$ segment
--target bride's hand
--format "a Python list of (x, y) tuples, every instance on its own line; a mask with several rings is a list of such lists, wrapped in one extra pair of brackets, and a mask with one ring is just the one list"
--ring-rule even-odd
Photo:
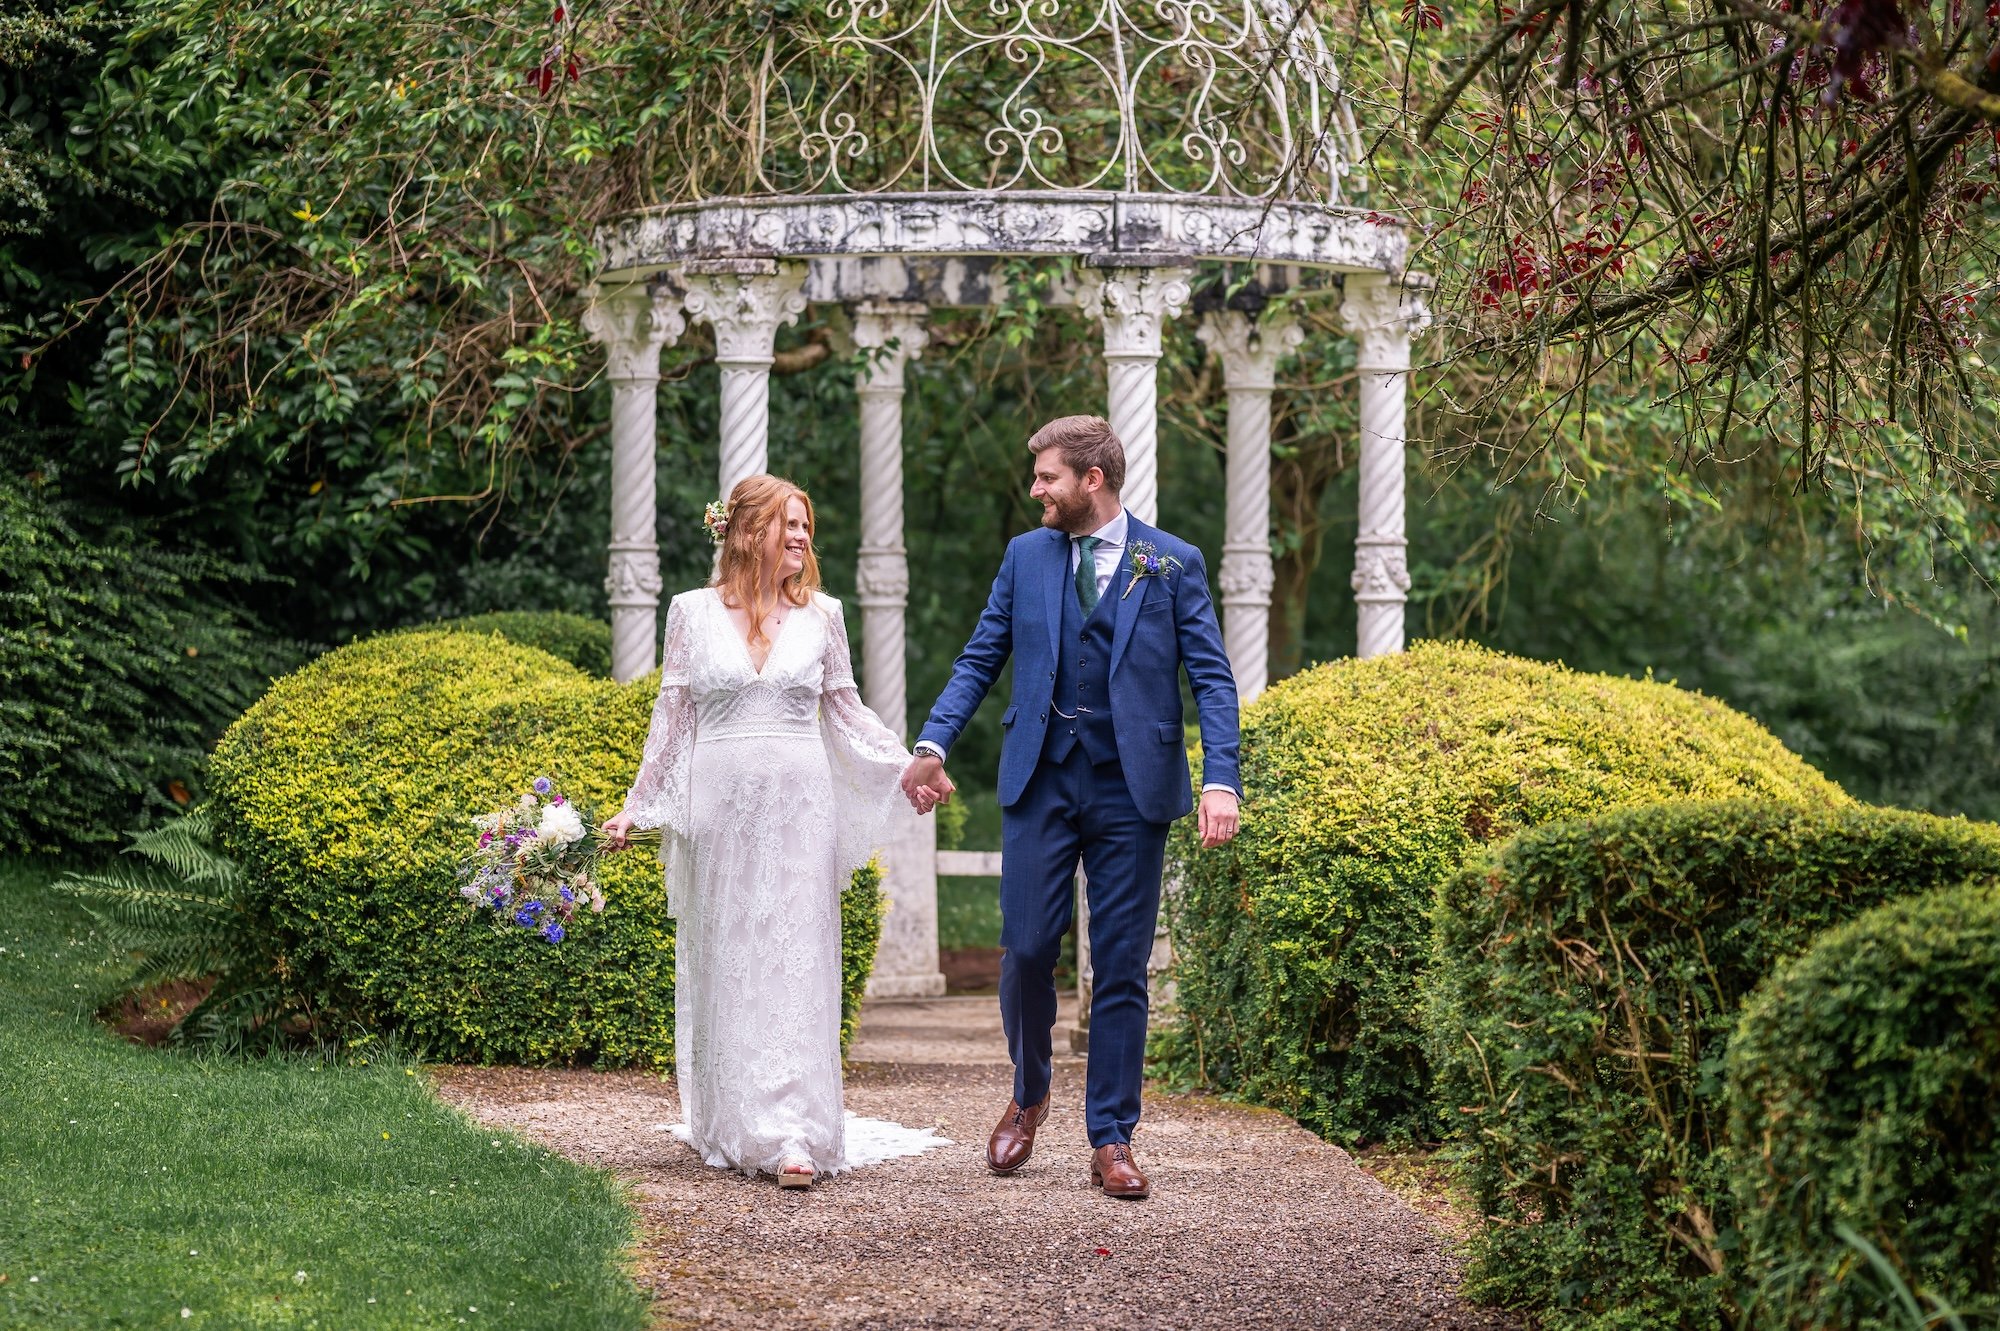
[(604, 823), (601, 829), (607, 848), (612, 851), (619, 851), (625, 849), (628, 843), (628, 835), (632, 829), (634, 820), (631, 815), (622, 811)]

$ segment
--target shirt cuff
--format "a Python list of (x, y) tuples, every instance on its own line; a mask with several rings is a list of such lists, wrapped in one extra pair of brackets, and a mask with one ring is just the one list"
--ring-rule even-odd
[(918, 740), (912, 747), (912, 753), (917, 754), (926, 754), (936, 757), (940, 762), (945, 761), (947, 756), (945, 750), (932, 741), (924, 740)]
[(1222, 783), (1206, 783), (1202, 788), (1203, 793), (1214, 791), (1226, 791), (1232, 794), (1237, 794), (1241, 798), (1239, 793), (1234, 786)]

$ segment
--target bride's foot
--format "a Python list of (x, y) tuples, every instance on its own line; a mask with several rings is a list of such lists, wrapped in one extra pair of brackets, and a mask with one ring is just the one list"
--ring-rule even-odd
[(796, 1160), (788, 1160), (781, 1165), (778, 1177), (782, 1188), (811, 1188), (815, 1178), (815, 1172), (809, 1164)]

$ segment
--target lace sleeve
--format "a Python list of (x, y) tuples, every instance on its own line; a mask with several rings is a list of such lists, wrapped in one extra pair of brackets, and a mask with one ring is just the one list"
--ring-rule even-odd
[(685, 598), (677, 597), (670, 603), (665, 631), (662, 677), (641, 765), (622, 806), (638, 828), (662, 828), (684, 837), (688, 834), (689, 781), (695, 735), (695, 710), (689, 685), (689, 658), (692, 651)]
[(898, 810), (908, 811), (898, 784), (912, 757), (897, 735), (862, 702), (855, 684), (847, 635), (839, 602), (821, 596), (820, 607), (827, 617), (821, 707), (821, 726), (833, 775), (836, 813), (836, 850), (839, 878), (844, 890), (854, 871), (864, 865), (893, 835)]

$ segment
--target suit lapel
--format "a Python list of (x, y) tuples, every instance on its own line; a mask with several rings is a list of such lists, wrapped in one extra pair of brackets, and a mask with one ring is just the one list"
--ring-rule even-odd
[(1062, 532), (1051, 529), (1050, 534), (1053, 539), (1048, 543), (1050, 567), (1045, 574), (1047, 637), (1053, 661), (1061, 648), (1063, 601), (1065, 595), (1074, 595), (1069, 566), (1069, 538)]
[(1154, 530), (1128, 512), (1125, 556), (1107, 586), (1105, 596), (1116, 597), (1116, 619), (1108, 673), (1115, 675), (1126, 649), (1140, 609), (1157, 578), (1140, 578), (1127, 595), (1126, 588), (1131, 582), (1131, 558), (1134, 547), (1141, 542), (1157, 543)]

